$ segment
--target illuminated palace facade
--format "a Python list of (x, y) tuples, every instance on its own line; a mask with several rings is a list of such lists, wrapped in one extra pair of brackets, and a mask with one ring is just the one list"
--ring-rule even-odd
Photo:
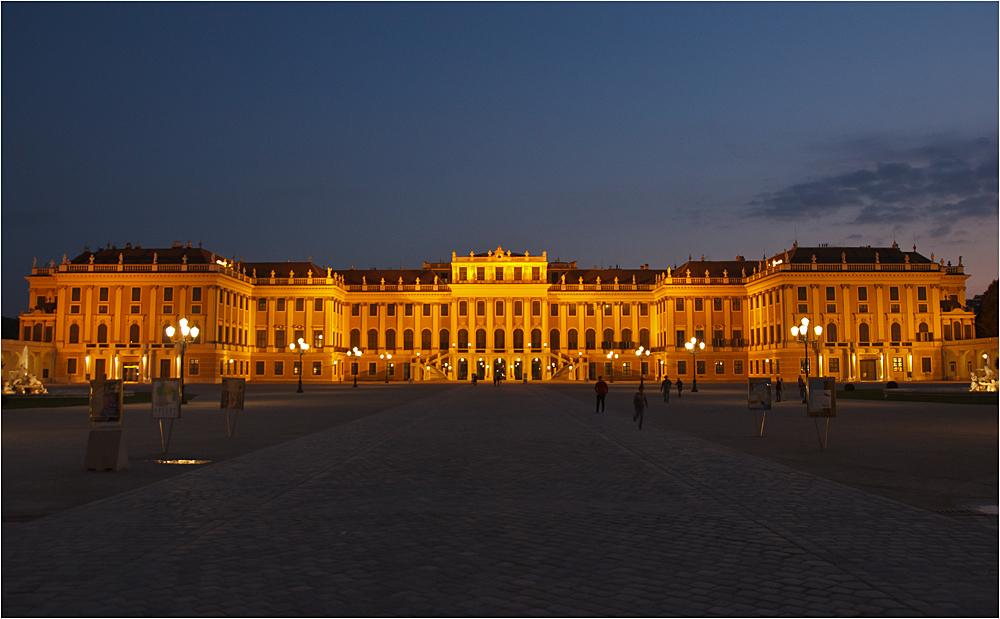
[[(186, 382), (217, 382), (224, 376), (244, 377), (250, 381), (294, 381), (337, 382), (351, 381), (470, 380), (473, 374), (487, 379), (498, 373), (515, 380), (594, 380), (598, 375), (618, 381), (675, 379), (733, 381), (764, 375), (793, 381), (806, 369), (846, 381), (967, 379), (996, 341), (975, 339), (973, 313), (963, 309), (966, 294), (964, 269), (897, 248), (797, 247), (760, 261), (709, 261), (695, 259), (673, 269), (580, 269), (575, 262), (550, 261), (546, 255), (516, 254), (501, 248), (411, 270), (334, 270), (308, 262), (235, 262), (188, 243), (166, 248), (110, 247), (33, 269), (29, 280), (32, 309), (19, 316), (30, 371), (48, 383), (76, 383), (103, 375), (136, 383), (183, 373)], [(182, 369), (179, 348), (164, 331), (184, 318), (201, 330), (197, 341), (187, 346)], [(789, 333), (805, 317), (824, 328), (819, 342), (806, 347)], [(301, 339), (311, 347), (301, 356), (288, 347)], [(693, 355), (685, 346), (693, 337), (706, 344)]]

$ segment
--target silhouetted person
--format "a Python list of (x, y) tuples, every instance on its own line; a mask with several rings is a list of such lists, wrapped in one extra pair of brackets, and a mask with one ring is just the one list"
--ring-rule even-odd
[(677, 381), (676, 380), (676, 385), (678, 393), (678, 398), (680, 398), (682, 393), (683, 382), (679, 377)]
[(635, 413), (632, 421), (638, 420), (639, 424), (638, 428), (641, 430), (644, 416), (644, 412), (648, 405), (647, 397), (644, 394), (642, 385), (640, 386), (633, 399)]
[(669, 400), (669, 394), (672, 387), (672, 382), (668, 377), (664, 377), (664, 380), (662, 381), (660, 389), (663, 394), (663, 402), (668, 404)]
[(801, 375), (798, 378), (798, 384), (800, 396), (805, 404), (806, 402), (806, 384)]
[(599, 376), (596, 384), (595, 385), (596, 401), (597, 409), (595, 413), (603, 412), (605, 408), (605, 399), (609, 389), (608, 384), (603, 380), (603, 376)]
[(775, 393), (777, 402), (781, 402), (782, 394), (784, 387), (782, 379), (779, 377), (775, 386)]
[(478, 374), (474, 373), (471, 380), (473, 386), (477, 386), (478, 378)]

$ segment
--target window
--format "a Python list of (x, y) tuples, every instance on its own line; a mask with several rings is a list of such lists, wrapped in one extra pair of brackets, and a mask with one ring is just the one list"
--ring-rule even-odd
[(932, 371), (931, 358), (929, 357), (922, 357), (921, 360), (922, 372), (926, 373), (930, 373)]
[(202, 287), (197, 286), (192, 288), (192, 296), (191, 300), (194, 302), (202, 302)]
[(476, 270), (476, 280), (479, 281), (484, 281), (485, 279), (485, 267), (477, 267)]
[(67, 361), (67, 374), (72, 375), (77, 374), (77, 358), (68, 358)]
[(680, 348), (684, 348), (686, 341), (686, 334), (684, 330), (676, 330), (676, 347)]
[(577, 304), (575, 303), (571, 303), (567, 305), (568, 316), (573, 317), (577, 316)]
[(594, 307), (594, 303), (587, 303), (586, 306), (586, 315), (591, 317), (595, 315)]
[(71, 305), (70, 308), (70, 313), (73, 314), (79, 314), (80, 312), (80, 306), (78, 305)]
[(694, 301), (694, 307), (695, 311), (703, 311), (703, 299), (701, 298), (696, 298)]
[(687, 374), (686, 361), (680, 359), (677, 363), (677, 373), (680, 374)]
[(868, 299), (867, 290), (867, 286), (858, 286), (858, 301), (867, 301)]
[(644, 329), (640, 329), (639, 336), (639, 344), (645, 349), (650, 349), (650, 337), (648, 329), (642, 328)]
[[(733, 339), (735, 339), (734, 346), (742, 346), (742, 329), (734, 329), (732, 332)], [(780, 324), (779, 326), (779, 333), (780, 331)]]
[[(99, 324), (97, 330), (97, 343), (107, 343), (108, 339), (108, 328), (106, 324)], [(36, 341), (41, 339), (40, 325), (36, 325), (38, 333), (38, 337), (34, 338)]]
[(494, 334), (494, 349), (499, 351), (505, 349), (505, 332), (501, 329), (497, 329)]
[(140, 326), (137, 324), (132, 324), (129, 328), (129, 343), (137, 344), (140, 340)]
[(445, 317), (449, 316), (449, 304), (445, 303), (443, 303), (440, 307), (440, 316)]
[(369, 363), (368, 374), (370, 376), (374, 376), (377, 374), (377, 370), (376, 363), (372, 362)]
[(141, 302), (141, 287), (131, 287), (131, 302)]
[(467, 267), (459, 267), (459, 281), (466, 281), (467, 279)]
[(312, 346), (317, 349), (322, 348), (324, 343), (324, 339), (323, 330), (317, 330), (313, 330)]
[(79, 325), (75, 324), (71, 324), (69, 328), (69, 343), (79, 343), (79, 336), (80, 330)]
[(623, 362), (622, 367), (622, 374), (625, 376), (631, 376), (631, 363), (629, 362)]
[(858, 328), (859, 332), (859, 342), (867, 344), (870, 340), (870, 329), (868, 323), (861, 323)]
[(495, 316), (504, 316), (504, 301), (495, 301)]
[(837, 313), (836, 304), (827, 304), (826, 307), (826, 312), (829, 313)]
[(256, 332), (256, 346), (259, 348), (265, 348), (267, 345), (267, 334), (266, 330), (262, 329), (258, 329)]
[(576, 329), (569, 329), (567, 336), (567, 348), (570, 350), (577, 350), (578, 346), (578, 333)]
[(485, 311), (485, 301), (476, 301), (476, 316), (485, 316), (486, 312)]
[[(354, 303), (351, 307), (351, 315), (354, 316), (360, 316), (360, 304), (356, 303)], [(280, 306), (279, 308), (279, 312), (281, 310)], [(279, 302), (281, 301), (279, 298)]]
[(459, 316), (467, 316), (468, 302), (463, 300), (459, 302)]
[(973, 339), (972, 329), (972, 325), (971, 324), (968, 324), (964, 325), (964, 338), (967, 339)]
[(523, 331), (520, 329), (515, 329), (513, 333), (512, 343), (514, 349), (519, 351), (524, 349), (524, 342)]
[(265, 361), (255, 361), (255, 374), (259, 376), (265, 373)]
[(450, 335), (448, 329), (442, 329), (439, 334), (439, 350), (448, 350), (450, 345)]
[(713, 311), (720, 312), (723, 310), (723, 303), (721, 298), (713, 298)]
[(130, 308), (130, 313), (132, 314), (136, 314), (140, 313), (141, 310), (139, 305), (131, 305)]
[(378, 316), (378, 304), (376, 303), (369, 303), (369, 316)]
[(100, 287), (99, 290), (99, 302), (108, 302), (109, 292), (108, 294), (109, 289), (106, 287)]
[(367, 348), (374, 351), (378, 349), (378, 331), (375, 329), (369, 329), (367, 336)]
[(743, 360), (734, 360), (733, 364), (733, 368), (734, 374), (741, 375), (743, 374)]
[(540, 302), (536, 300), (537, 301), (532, 301), (532, 316), (540, 316), (541, 314), (540, 306)]
[(715, 362), (715, 374), (720, 375), (724, 374), (725, 372), (724, 365), (724, 361), (719, 360)]
[(927, 287), (917, 287), (917, 297), (919, 301), (927, 301)]
[(613, 363), (611, 362), (606, 362), (605, 365), (605, 376), (609, 376), (609, 377), (613, 375)]
[(732, 310), (735, 311), (741, 311), (741, 299), (737, 298), (733, 298), (732, 301)]
[(163, 291), (163, 302), (173, 302), (173, 287), (165, 287)]
[(314, 311), (319, 312), (323, 310), (323, 299), (321, 298), (315, 298), (314, 301)]
[(284, 365), (283, 361), (274, 361), (274, 375), (279, 376), (283, 375)]
[(77, 287), (73, 287), (71, 290), (71, 302), (80, 302), (81, 298), (81, 288)]
[(675, 301), (675, 311), (679, 312), (683, 312), (684, 310), (684, 299), (682, 298), (676, 298)]
[(405, 329), (403, 336), (403, 346), (404, 350), (413, 350), (413, 331), (410, 329)]
[(927, 313), (928, 311), (928, 305), (926, 304), (918, 304), (918, 313)]
[(385, 334), (385, 348), (388, 350), (395, 350), (396, 346), (396, 333), (394, 329), (388, 329)]
[(585, 334), (585, 348), (588, 350), (592, 350), (596, 348), (596, 331), (593, 329), (588, 329)]
[(890, 304), (890, 313), (900, 313), (900, 304), (896, 303), (894, 304)]
[(532, 349), (541, 349), (541, 331), (538, 329), (532, 329), (530, 336), (531, 336), (530, 343)]
[(893, 372), (903, 372), (903, 357), (892, 357), (892, 368)]
[(840, 373), (839, 363), (840, 359), (836, 358), (830, 358), (828, 361), (828, 371), (831, 373)]
[(421, 346), (422, 350), (431, 350), (432, 335), (430, 329), (424, 329), (421, 333)]
[(837, 326), (833, 323), (829, 323), (826, 328), (826, 339), (828, 343), (833, 343), (837, 342)]
[(523, 302), (517, 299), (514, 303), (514, 316), (523, 316)]
[(899, 288), (894, 286), (889, 287), (890, 295), (890, 301), (899, 301)]
[(551, 350), (560, 350), (561, 346), (560, 339), (560, 332), (556, 329), (550, 330), (549, 340), (548, 344)]
[(518, 281), (522, 280), (522, 267), (514, 267), (514, 280)]
[(199, 375), (200, 369), (200, 360), (196, 358), (192, 359), (189, 359), (189, 363), (188, 374), (191, 376), (195, 376)]
[(360, 338), (360, 331), (357, 329), (352, 329), (350, 333), (350, 349), (352, 350), (360, 347), (361, 343)]
[(532, 267), (532, 280), (537, 282), (540, 278), (540, 267)]
[(321, 376), (322, 372), (322, 362), (318, 361), (314, 361), (312, 365), (312, 376)]
[(858, 308), (858, 312), (861, 313), (869, 313), (868, 304), (859, 304)]
[(280, 350), (285, 348), (286, 342), (285, 331), (282, 329), (276, 329), (275, 332), (275, 337), (274, 339), (275, 343), (275, 347)]
[(495, 270), (495, 280), (498, 281), (503, 281), (504, 277), (504, 272), (503, 267), (496, 267)]
[(613, 308), (612, 304), (608, 303), (605, 303), (603, 307), (603, 311), (605, 316), (612, 316), (613, 314)]
[(404, 306), (404, 316), (405, 316), (409, 317), (413, 315), (413, 304), (411, 303), (406, 303)]
[(294, 361), (293, 364), (293, 375), (298, 376), (301, 374), (301, 362), (299, 361)]
[[(286, 298), (277, 298), (276, 301), (276, 312), (282, 312), (286, 311)], [(355, 304), (355, 309), (357, 309), (359, 305)], [(352, 315), (359, 315), (357, 312)]]
[(394, 317), (396, 314), (395, 309), (396, 311), (396, 304), (394, 303), (388, 303), (386, 306), (387, 310), (386, 311), (386, 315), (390, 317)]
[(431, 305), (428, 303), (424, 303), (422, 306), (422, 315), (425, 317), (430, 317), (431, 315)]
[(808, 304), (798, 304), (798, 313), (808, 313), (809, 309), (808, 308)]
[(257, 311), (263, 312), (267, 310), (267, 298), (257, 298)]
[(836, 301), (835, 287), (829, 285), (826, 289), (826, 301)]
[(621, 312), (622, 316), (630, 316), (631, 314), (631, 304), (629, 303), (622, 303), (621, 306)]
[(550, 317), (558, 317), (559, 315), (559, 306), (557, 303), (553, 303), (549, 305), (550, 309)]

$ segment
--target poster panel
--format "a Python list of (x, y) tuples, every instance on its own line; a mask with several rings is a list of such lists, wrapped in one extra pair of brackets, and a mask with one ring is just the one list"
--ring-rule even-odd
[(807, 416), (819, 418), (831, 418), (836, 416), (836, 393), (835, 389), (836, 379), (832, 377), (817, 377), (808, 379), (808, 395)]
[(91, 429), (108, 428), (121, 428), (121, 417), (123, 405), (123, 382), (120, 378), (115, 380), (100, 379), (91, 381), (90, 406), (90, 414), (89, 421)]
[(245, 379), (241, 378), (222, 378), (222, 385), (220, 409), (229, 409), (244, 410)]
[(748, 409), (767, 411), (771, 410), (771, 378), (749, 378), (748, 387)]
[(160, 419), (179, 419), (181, 411), (180, 382), (178, 378), (154, 378), (152, 381), (152, 417)]

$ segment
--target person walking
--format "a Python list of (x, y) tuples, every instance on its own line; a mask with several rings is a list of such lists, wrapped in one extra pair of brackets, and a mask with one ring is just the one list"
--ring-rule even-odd
[(603, 376), (599, 376), (595, 388), (597, 409), (595, 413), (603, 412), (605, 408), (605, 398), (609, 390), (608, 385), (603, 379)]
[(782, 397), (782, 393), (784, 388), (782, 379), (779, 377), (776, 382), (775, 389), (776, 401), (781, 402)]
[(672, 387), (672, 383), (669, 377), (665, 376), (660, 388), (663, 394), (663, 403), (669, 403), (669, 394)]
[(638, 427), (641, 431), (644, 416), (644, 412), (648, 405), (647, 397), (644, 394), (642, 385), (640, 386), (633, 399), (635, 413), (632, 421), (638, 420), (639, 424)]
[(806, 384), (801, 375), (798, 378), (798, 384), (800, 396), (805, 404), (806, 402)]
[(471, 383), (472, 381), (472, 386), (477, 386), (478, 376), (476, 373), (473, 373), (472, 376)]
[(678, 393), (678, 398), (680, 398), (681, 397), (682, 389), (683, 384), (681, 379), (679, 377), (677, 381), (676, 380), (676, 385)]

